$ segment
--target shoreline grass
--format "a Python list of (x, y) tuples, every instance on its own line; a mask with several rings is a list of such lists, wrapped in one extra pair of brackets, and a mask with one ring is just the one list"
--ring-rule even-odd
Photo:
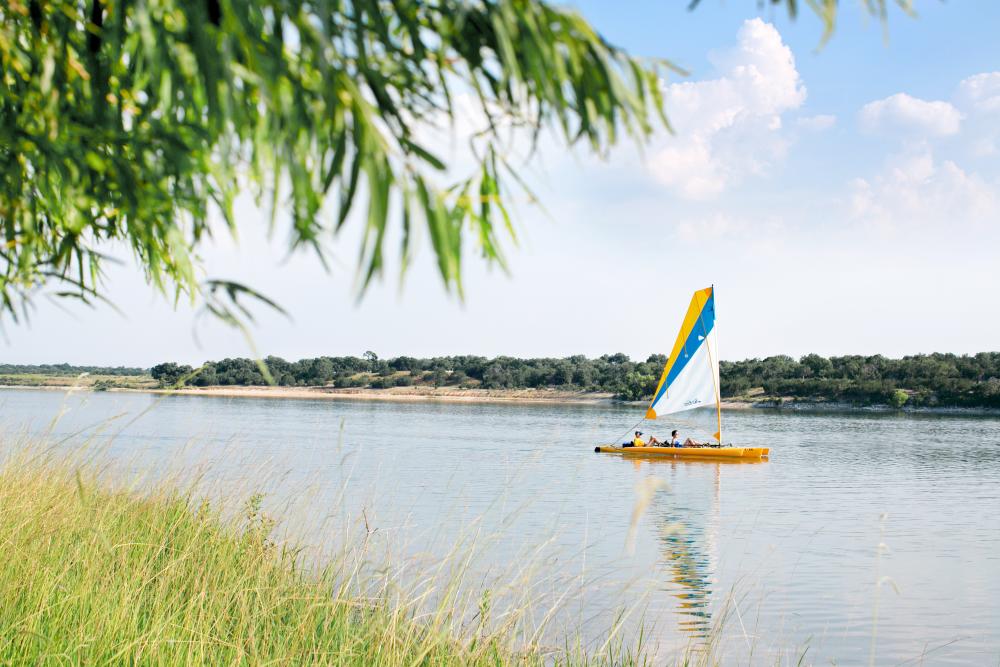
[(0, 569), (0, 664), (214, 664), (467, 665), (533, 665), (650, 664), (642, 648), (631, 649), (613, 640), (595, 653), (586, 651), (579, 640), (569, 636), (558, 650), (516, 645), (518, 634), (509, 623), (468, 625), (466, 613), (446, 592), (428, 610), (425, 599), (414, 598), (388, 577), (382, 578), (355, 557), (338, 557), (320, 567), (308, 565), (302, 550), (271, 541), (273, 521), (260, 512), (260, 497), (251, 497), (241, 517), (227, 518), (216, 508), (165, 483), (143, 493), (114, 489), (69, 459), (45, 458), (29, 451), (11, 456), (0, 466), (0, 539), (6, 562)]

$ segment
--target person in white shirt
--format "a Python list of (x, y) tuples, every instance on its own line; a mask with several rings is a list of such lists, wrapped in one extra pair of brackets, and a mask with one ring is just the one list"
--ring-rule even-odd
[(680, 448), (683, 447), (699, 447), (703, 444), (688, 438), (682, 443), (680, 439), (678, 430), (673, 430), (670, 437), (669, 446)]

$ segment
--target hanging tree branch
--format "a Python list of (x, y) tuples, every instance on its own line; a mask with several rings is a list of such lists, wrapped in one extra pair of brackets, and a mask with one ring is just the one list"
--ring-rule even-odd
[[(535, 0), (164, 0), (149, 3), (120, 0), (32, 0), (0, 6), (0, 307), (14, 318), (35, 290), (54, 281), (66, 283), (68, 293), (87, 300), (103, 292), (102, 270), (109, 247), (128, 247), (154, 289), (198, 300), (212, 287), (200, 276), (199, 248), (213, 231), (209, 221), (213, 211), (235, 233), (234, 199), (242, 190), (254, 193), (260, 202), (289, 214), (292, 248), (309, 247), (326, 260), (326, 242), (348, 223), (364, 226), (359, 263), (362, 290), (384, 270), (388, 239), (400, 237), (397, 253), (403, 269), (409, 264), (413, 237), (422, 230), (430, 239), (443, 284), (461, 295), (463, 245), (471, 240), (487, 262), (502, 263), (501, 243), (513, 230), (508, 208), (512, 188), (523, 187), (501, 148), (503, 127), (551, 128), (566, 145), (582, 144), (600, 154), (627, 135), (641, 142), (666, 121), (661, 93), (669, 62), (634, 58), (607, 42), (577, 13)], [(473, 142), (476, 165), (468, 174), (453, 174), (428, 137), (428, 128), (451, 124), (462, 111), (455, 101), (460, 93), (475, 100), (484, 121)]]

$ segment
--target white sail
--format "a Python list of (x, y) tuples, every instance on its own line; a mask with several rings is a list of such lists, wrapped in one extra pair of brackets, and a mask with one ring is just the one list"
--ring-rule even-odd
[(716, 439), (721, 439), (721, 416), (719, 386), (719, 363), (715, 314), (714, 287), (696, 291), (647, 412), (647, 418), (654, 419), (658, 416), (701, 407), (716, 407), (719, 423), (719, 432), (715, 434)]

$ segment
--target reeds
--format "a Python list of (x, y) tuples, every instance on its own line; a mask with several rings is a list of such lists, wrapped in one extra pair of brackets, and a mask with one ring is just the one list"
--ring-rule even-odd
[(0, 664), (290, 664), (401, 665), (644, 664), (650, 661), (641, 646), (630, 649), (614, 638), (588, 653), (579, 639), (568, 637), (557, 650), (522, 641), (527, 633), (513, 630), (518, 610), (505, 611), (503, 622), (485, 623), (491, 603), (489, 590), (476, 592), (478, 611), (472, 615), (448, 588), (460, 589), (461, 567), (430, 596), (401, 586), (389, 570), (364, 561), (364, 550), (345, 550), (318, 565), (301, 550), (272, 541), (272, 521), (261, 512), (260, 497), (251, 497), (241, 515), (235, 518), (166, 482), (143, 491), (117, 490), (72, 458), (20, 453), (9, 457), (0, 467)]

